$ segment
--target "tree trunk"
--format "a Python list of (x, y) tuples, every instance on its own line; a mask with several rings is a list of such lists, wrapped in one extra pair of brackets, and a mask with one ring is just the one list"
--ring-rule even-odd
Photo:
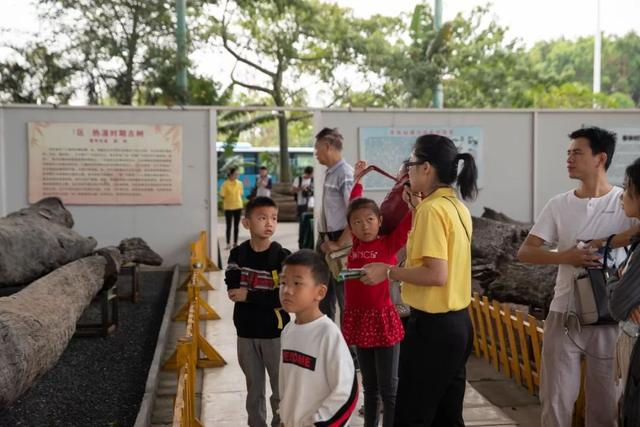
[(26, 284), (72, 261), (90, 255), (97, 243), (93, 237), (84, 237), (72, 230), (73, 222), (72, 216), (59, 199), (51, 197), (43, 199), (29, 207), (10, 214), (4, 218), (0, 218), (0, 287), (13, 286)]
[(0, 408), (8, 406), (33, 385), (35, 381), (54, 366), (73, 336), (77, 322), (83, 312), (102, 287), (115, 281), (121, 265), (131, 261), (160, 265), (163, 260), (140, 239), (130, 239), (122, 242), (120, 247), (124, 252), (114, 247), (105, 248), (92, 255), (72, 262), (37, 280), (19, 292), (8, 297), (0, 298)]
[(280, 154), (280, 182), (287, 183), (291, 182), (291, 178), (288, 148), (288, 125), (285, 111), (281, 111), (278, 115), (279, 142)]

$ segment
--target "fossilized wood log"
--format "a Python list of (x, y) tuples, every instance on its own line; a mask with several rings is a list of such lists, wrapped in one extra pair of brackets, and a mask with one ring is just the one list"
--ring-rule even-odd
[(94, 254), (69, 263), (40, 278), (19, 292), (8, 297), (0, 298), (0, 407), (8, 406), (30, 387), (40, 377), (54, 366), (72, 337), (78, 320), (85, 309), (104, 285), (115, 281), (121, 265), (128, 262), (141, 262), (159, 266), (162, 262), (161, 257), (153, 252), (142, 239), (129, 239), (122, 242), (120, 247), (125, 248), (122, 254), (118, 248), (110, 247), (101, 249)]
[(523, 222), (515, 220), (502, 213), (496, 211), (488, 207), (484, 207), (484, 211), (482, 217), (482, 218), (489, 219), (519, 226), (523, 226), (524, 227), (529, 228), (533, 225), (531, 223)]
[(291, 192), (291, 183), (277, 183), (272, 186), (271, 198), (275, 201), (278, 206), (278, 217), (279, 221), (297, 221), (297, 210), (296, 203)]
[(517, 259), (517, 251), (527, 236), (532, 225), (514, 220), (503, 214), (490, 209), (486, 208), (482, 218), (473, 217), (473, 224), (474, 228), (472, 246), (473, 263), (472, 272), (473, 280), (484, 290), (484, 294), (499, 301), (523, 304), (547, 309), (553, 295), (557, 266), (549, 266), (520, 263)]
[(511, 262), (503, 265), (498, 271), (497, 277), (486, 288), (488, 297), (500, 301), (534, 306), (547, 309), (553, 296), (553, 291), (557, 270), (557, 266), (549, 265), (534, 265), (517, 262)]
[(476, 262), (485, 263), (495, 263), (500, 259), (505, 257), (509, 260), (515, 258), (520, 242), (524, 240), (519, 229), (514, 225), (494, 220), (482, 218), (474, 217), (473, 222), (472, 254)]
[(70, 213), (58, 198), (46, 198), (29, 207), (10, 214), (4, 218), (0, 218), (0, 287), (13, 286), (27, 284), (65, 264), (88, 255), (93, 251), (97, 244), (95, 239), (91, 237), (84, 237), (72, 230), (73, 220)]

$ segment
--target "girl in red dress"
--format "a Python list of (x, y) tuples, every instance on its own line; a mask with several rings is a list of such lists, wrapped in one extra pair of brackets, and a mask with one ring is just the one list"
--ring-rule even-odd
[[(388, 279), (374, 285), (366, 285), (358, 279), (346, 279), (345, 284), (345, 308), (342, 320), (342, 331), (347, 344), (355, 346), (363, 381), (364, 397), (365, 426), (377, 426), (379, 417), (378, 396), (382, 398), (383, 410), (383, 427), (392, 427), (398, 376), (399, 343), (404, 338), (404, 330), (399, 316), (390, 296), (390, 284)], [(347, 214), (347, 218), (352, 237), (353, 246), (347, 260), (347, 267), (352, 270), (374, 262), (381, 262), (392, 265), (397, 263), (396, 254), (406, 243), (411, 224), (412, 216), (410, 212), (405, 216), (396, 229), (387, 235), (379, 236), (379, 230), (383, 220), (378, 206), (373, 200), (362, 198), (363, 188), (359, 181), (367, 163), (362, 161), (356, 164), (355, 170), (356, 182), (351, 194), (351, 201)]]

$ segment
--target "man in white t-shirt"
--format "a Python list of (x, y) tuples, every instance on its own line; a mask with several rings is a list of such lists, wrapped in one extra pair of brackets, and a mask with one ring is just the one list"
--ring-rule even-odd
[[(606, 174), (615, 150), (615, 134), (596, 127), (578, 129), (569, 135), (571, 141), (567, 154), (567, 166), (569, 177), (579, 181), (578, 188), (553, 197), (546, 205), (519, 251), (518, 256), (521, 261), (537, 264), (559, 264), (553, 298), (544, 327), (540, 392), (542, 407), (541, 425), (548, 427), (569, 427), (571, 423), (574, 404), (579, 394), (581, 357), (586, 358), (586, 426), (616, 426), (619, 391), (615, 383), (613, 358), (617, 333), (617, 325), (586, 326), (579, 328), (572, 324), (566, 330), (566, 316), (575, 272), (577, 267), (599, 267), (602, 261), (596, 251), (610, 235), (616, 234), (611, 245), (619, 248), (628, 244), (630, 237), (639, 230), (625, 214), (620, 202), (622, 189), (609, 184)], [(613, 255), (619, 260), (625, 258), (618, 248)], [(585, 248), (577, 242), (588, 242)]]

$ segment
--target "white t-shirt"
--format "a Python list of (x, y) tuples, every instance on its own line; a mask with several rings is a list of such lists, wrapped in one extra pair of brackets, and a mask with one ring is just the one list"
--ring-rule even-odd
[[(560, 194), (552, 198), (544, 208), (530, 233), (542, 239), (548, 244), (556, 246), (558, 251), (563, 251), (576, 246), (579, 241), (586, 241), (596, 239), (606, 239), (611, 235), (626, 231), (634, 225), (636, 221), (626, 216), (620, 202), (620, 197), (623, 191), (620, 187), (614, 187), (603, 197), (579, 199), (575, 194), (575, 190)], [(554, 291), (554, 296), (550, 306), (550, 311), (566, 312), (569, 296), (576, 268), (570, 265), (560, 265), (557, 276)], [(617, 263), (623, 262), (626, 252), (621, 248), (614, 251), (613, 256)]]
[[(271, 190), (269, 187), (269, 181), (272, 179), (268, 176), (263, 177), (259, 175), (258, 175), (256, 179), (256, 188), (257, 186), (256, 196), (261, 197), (271, 197)], [(262, 183), (262, 185), (259, 184)]]
[(304, 427), (318, 425), (346, 425), (355, 409), (358, 397), (358, 387), (354, 364), (346, 343), (338, 327), (325, 315), (313, 321), (305, 324), (288, 323), (281, 334), (281, 353), (279, 375), (279, 391), (280, 397), (279, 412), (282, 423), (288, 427)]
[[(314, 208), (314, 197), (312, 196), (307, 198), (303, 196), (302, 190), (298, 190), (296, 194), (297, 205), (301, 206), (306, 205), (310, 208)], [(312, 185), (312, 177), (306, 178), (299, 176), (294, 179), (293, 186), (300, 188), (308, 187)]]

